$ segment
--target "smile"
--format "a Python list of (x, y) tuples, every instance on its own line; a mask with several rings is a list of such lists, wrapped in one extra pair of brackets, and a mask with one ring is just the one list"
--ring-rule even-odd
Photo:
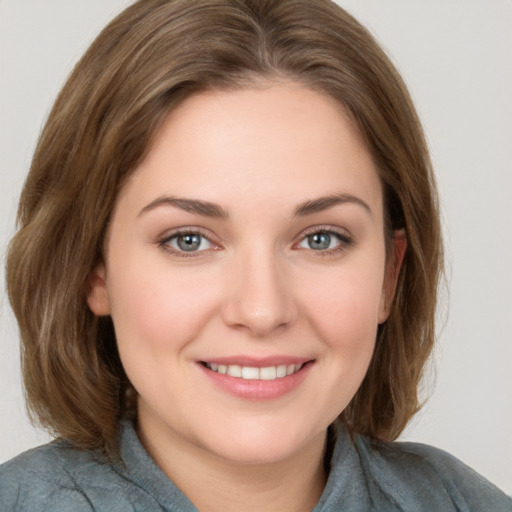
[(236, 365), (225, 365), (205, 362), (203, 365), (212, 371), (217, 373), (247, 380), (262, 380), (269, 381), (287, 377), (299, 371), (303, 366), (303, 364), (296, 364), (260, 367), (262, 368), (256, 367)]
[(211, 361), (198, 361), (202, 373), (219, 389), (239, 399), (255, 401), (262, 401), (278, 399), (298, 389), (307, 377), (315, 364), (315, 359), (288, 357), (271, 357), (264, 359), (254, 359), (242, 356), (233, 356)]

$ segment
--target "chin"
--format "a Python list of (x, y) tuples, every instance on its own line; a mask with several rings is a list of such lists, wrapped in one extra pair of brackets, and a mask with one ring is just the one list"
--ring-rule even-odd
[(324, 442), (327, 428), (315, 433), (294, 432), (289, 428), (270, 429), (254, 425), (248, 428), (229, 433), (225, 432), (222, 437), (212, 436), (208, 439), (208, 446), (204, 447), (212, 453), (225, 460), (236, 464), (259, 465), (277, 463), (293, 457), (306, 449), (309, 445)]

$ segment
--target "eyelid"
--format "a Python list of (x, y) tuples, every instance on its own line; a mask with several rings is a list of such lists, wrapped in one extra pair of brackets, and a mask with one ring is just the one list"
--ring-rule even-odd
[[(223, 246), (216, 236), (214, 236), (208, 231), (196, 226), (186, 226), (167, 231), (157, 238), (157, 245), (166, 251), (179, 257), (197, 257), (209, 252), (221, 249)], [(314, 253), (320, 256), (325, 255), (325, 256), (344, 251), (355, 243), (353, 236), (346, 229), (330, 225), (316, 225), (308, 228), (302, 231), (291, 248), (298, 250), (303, 248), (298, 247), (301, 242), (308, 236), (318, 233), (334, 234), (341, 242), (334, 248), (316, 251), (312, 249), (304, 249)], [(191, 234), (199, 235), (209, 241), (214, 247), (198, 251), (189, 251), (191, 252), (176, 250), (168, 245), (169, 240), (180, 235), (189, 235)]]
[[(355, 243), (353, 236), (345, 229), (329, 225), (319, 225), (308, 228), (301, 233), (298, 238), (298, 241), (294, 243), (293, 248), (300, 250), (304, 249), (314, 253), (320, 256), (332, 254), (346, 250), (347, 248)], [(307, 249), (299, 247), (299, 244), (303, 242), (307, 237), (317, 233), (325, 233), (334, 235), (339, 239), (340, 243), (334, 248), (322, 250)]]
[[(213, 250), (218, 250), (221, 246), (219, 242), (209, 233), (200, 227), (187, 226), (168, 231), (157, 238), (157, 245), (167, 252), (180, 257), (197, 257)], [(168, 242), (174, 238), (186, 235), (197, 235), (207, 240), (213, 247), (197, 251), (190, 251), (190, 252), (178, 250), (170, 246)]]

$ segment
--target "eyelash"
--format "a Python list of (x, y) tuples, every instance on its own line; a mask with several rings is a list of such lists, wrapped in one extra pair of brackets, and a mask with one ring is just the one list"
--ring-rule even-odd
[(158, 245), (164, 250), (169, 253), (176, 256), (184, 258), (192, 258), (197, 257), (202, 255), (207, 250), (197, 251), (190, 251), (190, 252), (178, 250), (173, 248), (168, 245), (171, 240), (176, 239), (181, 236), (181, 237), (189, 235), (198, 236), (206, 240), (214, 246), (219, 246), (210, 238), (212, 237), (197, 228), (191, 229), (185, 229), (176, 231), (169, 235), (166, 235), (165, 237), (158, 241)]
[[(345, 232), (326, 226), (317, 226), (301, 233), (299, 242), (295, 243), (293, 247), (299, 249), (297, 246), (309, 237), (316, 234), (326, 234), (330, 236), (335, 236), (339, 242), (334, 248), (322, 250), (306, 249), (317, 256), (324, 257), (334, 256), (346, 250), (355, 243), (353, 238)], [(186, 229), (175, 231), (171, 235), (167, 235), (158, 241), (158, 246), (170, 254), (183, 258), (191, 258), (198, 257), (212, 249), (207, 249), (199, 251), (188, 251), (178, 250), (169, 246), (170, 241), (179, 237), (190, 235), (198, 236), (206, 240), (215, 247), (219, 245), (212, 240), (210, 236), (198, 228)]]
[(345, 251), (349, 248), (354, 245), (354, 239), (345, 231), (339, 230), (329, 226), (315, 226), (315, 227), (305, 231), (301, 235), (300, 241), (296, 244), (294, 244), (294, 247), (301, 243), (309, 237), (316, 234), (326, 234), (330, 236), (335, 236), (339, 243), (334, 248), (322, 250), (306, 249), (311, 252), (316, 256), (325, 257), (329, 257), (336, 256)]

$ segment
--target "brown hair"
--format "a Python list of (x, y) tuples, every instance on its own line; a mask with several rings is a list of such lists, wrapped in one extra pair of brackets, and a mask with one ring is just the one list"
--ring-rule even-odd
[(105, 229), (119, 191), (130, 172), (143, 160), (157, 131), (166, 116), (182, 99), (203, 89), (244, 87), (256, 78), (286, 77), (325, 93), (339, 101), (356, 120), (378, 167), (384, 190), (389, 242), (395, 229), (405, 229), (408, 245), (390, 317), (379, 329), (375, 353), (361, 387), (340, 418), (352, 432), (390, 440), (396, 438), (419, 407), (418, 386), (433, 344), (437, 286), (442, 266), (442, 246), (434, 178), (421, 127), (403, 81), (371, 35), (344, 10), (327, 0), (141, 0), (124, 11), (103, 30), (77, 65), (57, 98), (40, 138), (20, 201), (18, 216), (19, 230), (11, 242), (7, 262), (8, 294), (21, 331), (24, 380), (29, 411), (39, 424), (83, 447), (109, 452), (114, 445), (119, 419), (136, 413), (135, 395), (119, 360), (111, 318), (98, 318), (91, 313), (86, 302), (88, 276), (101, 258)]

